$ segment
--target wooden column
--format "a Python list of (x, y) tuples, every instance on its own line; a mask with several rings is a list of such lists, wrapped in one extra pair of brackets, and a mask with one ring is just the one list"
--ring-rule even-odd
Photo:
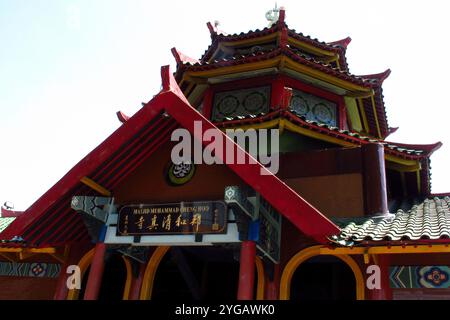
[(376, 216), (379, 215), (384, 215), (388, 213), (385, 164), (384, 155), (384, 149), (383, 145), (376, 143), (371, 143), (362, 146), (362, 156), (363, 166), (365, 209), (366, 215)]
[(131, 285), (128, 300), (139, 300), (140, 298), (140, 292), (146, 267), (146, 264), (142, 263), (140, 263), (137, 277), (132, 277)]
[(280, 277), (280, 265), (276, 263), (273, 267), (273, 278), (271, 279), (267, 278), (266, 286), (265, 291), (265, 299), (268, 300), (278, 300), (279, 298)]
[(392, 289), (390, 288), (389, 273), (389, 265), (390, 267), (389, 255), (377, 255), (377, 264), (380, 268), (380, 279), (381, 289), (374, 289), (368, 290), (368, 300), (392, 300)]
[(91, 265), (87, 283), (85, 292), (84, 296), (84, 300), (96, 300), (98, 297), (100, 291), (105, 263), (106, 244), (102, 242), (98, 242), (95, 247), (95, 249)]
[(72, 244), (68, 249), (69, 251), (67, 256), (66, 261), (61, 267), (60, 275), (59, 275), (53, 299), (56, 300), (66, 300), (69, 290), (67, 286), (67, 278), (72, 275), (67, 273), (67, 268), (71, 265), (77, 265), (84, 254), (85, 249), (83, 244)]
[(255, 268), (256, 246), (255, 242), (247, 240), (242, 242), (241, 246), (240, 259), (240, 263), (239, 278), (237, 300), (250, 300), (254, 299)]

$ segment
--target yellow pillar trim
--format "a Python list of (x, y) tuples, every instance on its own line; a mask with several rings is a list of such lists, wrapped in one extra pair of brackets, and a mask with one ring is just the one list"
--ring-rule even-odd
[(81, 178), (80, 181), (91, 188), (92, 189), (98, 192), (104, 196), (108, 196), (107, 197), (111, 196), (111, 192), (91, 179), (85, 176), (86, 177)]
[(416, 171), (417, 182), (418, 194), (421, 194), (421, 180), (420, 171)]
[(265, 279), (265, 275), (264, 270), (263, 263), (260, 257), (256, 256), (255, 259), (255, 263), (257, 274), (257, 287), (256, 300), (264, 300)]
[(162, 259), (167, 252), (171, 248), (168, 246), (160, 246), (155, 249), (148, 263), (144, 274), (142, 287), (140, 294), (140, 300), (150, 300), (152, 295), (153, 288), (155, 275), (158, 267)]
[(372, 95), (371, 98), (372, 105), (374, 116), (376, 122), (377, 130), (379, 138), (382, 138), (380, 126), (377, 113), (376, 107), (376, 103), (374, 97), (374, 95)]
[[(290, 297), (290, 291), (291, 281), (294, 273), (300, 264), (311, 258), (315, 256), (322, 255), (321, 250), (323, 246), (319, 245), (317, 246), (313, 246), (302, 250), (292, 257), (287, 264), (284, 269), (282, 275), (280, 283), (280, 300), (288, 300)], [(336, 255), (331, 253), (328, 255), (333, 255), (340, 259), (350, 267), (353, 272), (355, 277), (356, 287), (356, 300), (364, 300), (365, 290), (365, 283), (363, 275), (358, 265), (353, 258), (347, 255)]]
[(123, 256), (122, 256), (126, 269), (127, 275), (123, 293), (123, 300), (128, 300), (131, 286), (132, 278), (133, 278), (131, 262), (130, 261), (127, 257)]
[[(77, 265), (80, 269), (81, 274), (80, 275), (80, 276), (82, 280), (84, 276), (87, 269), (90, 265), (92, 261), (94, 253), (94, 248), (93, 248), (85, 254), (80, 260)], [(77, 300), (79, 295), (80, 290), (76, 289), (70, 289), (67, 296), (67, 300)]]

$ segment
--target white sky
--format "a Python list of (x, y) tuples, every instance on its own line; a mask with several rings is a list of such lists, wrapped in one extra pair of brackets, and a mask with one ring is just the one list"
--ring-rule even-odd
[[(221, 30), (231, 33), (266, 27), (265, 12), (274, 7), (274, 1), (193, 1), (85, 0), (0, 0), (0, 37), (2, 44), (0, 51), (0, 202), (11, 201), (17, 210), (24, 210), (55, 183), (85, 155), (102, 141), (120, 125), (114, 113), (120, 109), (130, 116), (138, 110), (141, 102), (148, 102), (160, 89), (159, 66), (175, 63), (169, 49), (174, 46), (191, 57), (199, 58), (211, 42), (205, 22), (219, 20)], [(290, 27), (323, 41), (333, 41), (350, 36), (353, 40), (346, 53), (352, 74), (379, 73), (390, 67), (393, 74), (383, 83), (389, 126), (401, 128), (387, 140), (408, 143), (428, 143), (442, 141), (445, 145), (432, 156), (432, 192), (450, 192), (449, 174), (447, 168), (450, 158), (450, 142), (449, 103), (447, 99), (450, 64), (446, 61), (450, 46), (448, 39), (450, 25), (448, 2), (439, 0), (419, 1), (382, 0), (374, 1), (327, 0), (317, 1), (285, 1), (277, 3), (286, 7), (286, 21)]]

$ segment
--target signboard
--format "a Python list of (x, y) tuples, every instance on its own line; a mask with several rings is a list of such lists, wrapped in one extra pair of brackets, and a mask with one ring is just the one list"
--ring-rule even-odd
[(192, 234), (222, 234), (226, 233), (227, 221), (227, 211), (226, 204), (221, 201), (212, 201), (208, 202), (187, 202), (164, 204), (151, 204), (129, 205), (124, 206), (120, 209), (117, 224), (117, 236), (123, 236), (163, 235)]

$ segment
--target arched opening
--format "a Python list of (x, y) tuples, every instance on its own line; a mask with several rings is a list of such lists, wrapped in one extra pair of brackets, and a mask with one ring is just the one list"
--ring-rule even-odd
[(356, 300), (356, 281), (352, 270), (348, 265), (338, 258), (333, 256), (315, 256), (300, 264), (293, 274), (291, 282), (290, 300)]
[[(300, 251), (290, 259), (284, 268), (280, 282), (280, 299), (286, 300), (291, 298), (291, 287), (294, 274), (302, 264), (315, 257), (321, 256), (321, 250), (322, 246), (319, 245), (306, 248)], [(353, 258), (348, 255), (329, 255), (333, 258), (336, 258), (342, 261), (352, 272), (354, 278), (355, 297), (352, 299), (364, 300), (365, 292), (365, 284), (364, 277), (359, 266)], [(326, 261), (318, 259), (318, 263), (329, 263), (330, 260)], [(337, 274), (339, 274), (340, 270), (346, 270), (336, 266)], [(348, 280), (344, 287), (350, 287), (350, 280)], [(309, 273), (310, 281), (315, 274)], [(298, 287), (300, 280), (294, 280)], [(313, 295), (311, 293), (309, 299), (311, 299)], [(341, 298), (343, 298), (345, 294), (341, 294)], [(309, 274), (306, 270), (305, 274)], [(297, 293), (297, 299), (299, 296)], [(309, 261), (313, 262), (314, 260)], [(318, 281), (317, 285), (319, 285)]]
[(117, 253), (110, 253), (112, 254), (107, 254), (105, 264), (100, 291), (99, 293), (98, 300), (113, 301), (122, 300), (124, 292), (127, 276), (127, 269), (124, 261), (121, 254)]
[(230, 248), (214, 247), (172, 247), (165, 255), (161, 261), (155, 275), (151, 298), (157, 300), (172, 299), (177, 298), (185, 300), (213, 300), (236, 299), (239, 270), (239, 263), (236, 258), (236, 251)]

